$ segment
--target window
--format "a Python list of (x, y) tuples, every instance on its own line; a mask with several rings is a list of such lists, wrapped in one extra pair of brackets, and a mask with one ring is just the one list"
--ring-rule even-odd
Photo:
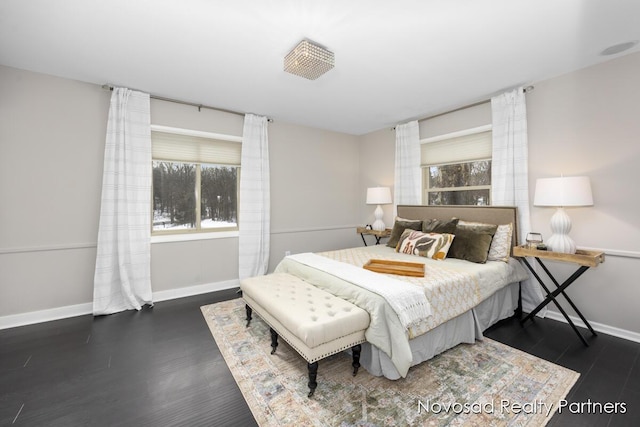
[(152, 234), (192, 233), (237, 230), (238, 213), (237, 208), (239, 182), (241, 146), (239, 137), (221, 135), (153, 126), (152, 131), (153, 185), (152, 203), (153, 221)]
[(491, 189), (491, 167), (492, 133), (484, 127), (467, 131), (461, 134), (432, 138), (422, 141), (421, 152), (421, 162), (423, 173), (423, 203), (430, 205), (489, 205)]

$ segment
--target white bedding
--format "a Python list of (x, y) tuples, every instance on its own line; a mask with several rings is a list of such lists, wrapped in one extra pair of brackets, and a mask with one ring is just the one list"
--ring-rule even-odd
[(507, 284), (527, 279), (527, 272), (513, 259), (508, 263), (494, 261), (483, 264), (477, 264), (455, 259), (449, 259), (437, 261), (421, 257), (397, 253), (391, 248), (380, 245), (320, 253), (324, 257), (361, 267), (371, 259), (393, 259), (425, 263), (425, 278), (394, 275), (387, 275), (396, 280), (401, 280), (423, 290), (432, 308), (433, 314), (417, 324), (404, 328), (395, 313), (382, 297), (332, 275), (296, 261), (290, 257), (285, 258), (276, 268), (276, 272), (287, 272), (295, 275), (361, 307), (369, 312), (371, 320), (370, 326), (365, 333), (367, 340), (387, 355), (401, 376), (405, 377), (414, 360), (409, 343), (410, 338), (417, 337), (458, 316), (469, 311)]
[(432, 315), (431, 307), (424, 293), (419, 287), (393, 277), (387, 277), (351, 264), (332, 259), (329, 257), (310, 253), (290, 255), (289, 259), (298, 262), (340, 278), (383, 297), (392, 308), (398, 317), (403, 327), (407, 328), (413, 324), (417, 324)]

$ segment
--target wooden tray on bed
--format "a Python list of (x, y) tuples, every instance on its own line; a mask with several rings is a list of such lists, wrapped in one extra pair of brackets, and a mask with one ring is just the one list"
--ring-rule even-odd
[(363, 267), (365, 269), (380, 273), (394, 274), (407, 276), (424, 277), (424, 264), (420, 263), (398, 261), (377, 259), (370, 259)]

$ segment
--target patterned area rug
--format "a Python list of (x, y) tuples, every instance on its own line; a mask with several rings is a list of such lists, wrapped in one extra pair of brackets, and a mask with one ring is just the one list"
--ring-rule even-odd
[(560, 400), (564, 398), (579, 377), (577, 373), (486, 338), (473, 345), (462, 344), (426, 362), (411, 368), (407, 377), (396, 381), (370, 375), (362, 368), (356, 377), (351, 376), (351, 357), (344, 352), (319, 361), (318, 386), (313, 397), (307, 399), (307, 363), (281, 339), (275, 355), (271, 355), (269, 327), (255, 313), (249, 329), (245, 327), (245, 312), (242, 298), (201, 307), (202, 312), (220, 350), (256, 419), (260, 426), (518, 426), (544, 426), (556, 411)]

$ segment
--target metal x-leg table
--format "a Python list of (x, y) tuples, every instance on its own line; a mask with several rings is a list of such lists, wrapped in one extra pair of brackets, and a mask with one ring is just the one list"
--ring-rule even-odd
[[(534, 320), (536, 314), (550, 303), (553, 302), (585, 346), (589, 344), (566, 312), (558, 302), (557, 298), (561, 293), (589, 330), (594, 337), (598, 335), (587, 320), (566, 293), (565, 290), (581, 276), (585, 272), (591, 267), (595, 267), (600, 263), (604, 261), (604, 254), (600, 252), (586, 251), (579, 251), (575, 254), (560, 254), (552, 252), (535, 250), (518, 247), (514, 249), (514, 256), (519, 256), (521, 260), (529, 270), (547, 294), (546, 298), (530, 313), (520, 323), (524, 325), (527, 320)], [(577, 263), (579, 266), (577, 270), (561, 284), (560, 284), (540, 258), (551, 259), (558, 261)], [(525, 257), (527, 256), (533, 256), (557, 288), (552, 291), (550, 290)]]
[(386, 229), (381, 231), (375, 230), (365, 227), (357, 227), (357, 231), (361, 236), (364, 246), (368, 246), (366, 241), (363, 235), (373, 235), (375, 239), (375, 243), (376, 245), (380, 244), (381, 238), (385, 237), (389, 237), (391, 234), (391, 229)]

